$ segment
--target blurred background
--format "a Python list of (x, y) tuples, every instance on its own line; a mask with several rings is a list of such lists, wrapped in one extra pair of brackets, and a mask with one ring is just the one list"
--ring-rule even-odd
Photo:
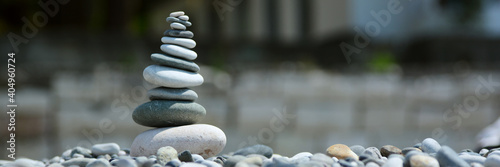
[[(160, 52), (162, 32), (170, 27), (165, 19), (170, 12), (182, 10), (189, 16), (197, 45), (195, 49), (199, 56), (195, 61), (202, 68), (201, 72), (206, 82), (201, 86), (193, 88), (199, 95), (198, 102), (206, 108), (208, 114), (202, 122), (220, 127), (226, 133), (228, 142), (223, 154), (245, 146), (260, 143), (271, 147), (279, 154), (290, 156), (302, 151), (324, 152), (328, 146), (338, 143), (380, 147), (389, 143), (401, 148), (411, 146), (427, 137), (434, 137), (440, 142), (457, 150), (477, 147), (475, 136), (481, 129), (495, 121), (500, 114), (500, 87), (485, 84), (484, 80), (500, 82), (500, 0), (430, 0), (414, 1), (402, 0), (398, 3), (387, 0), (372, 1), (356, 0), (194, 0), (176, 1), (170, 0), (126, 1), (76, 0), (58, 1), (2, 0), (0, 8), (0, 31), (3, 37), (0, 46), (4, 56), (14, 50), (8, 35), (13, 33), (24, 39), (16, 55), (16, 98), (18, 106), (16, 116), (16, 156), (40, 159), (60, 155), (64, 150), (78, 146), (89, 147), (95, 143), (114, 142), (128, 148), (137, 134), (148, 129), (133, 122), (131, 114), (135, 107), (147, 101), (146, 90), (155, 87), (143, 81), (142, 70), (153, 62), (149, 58), (151, 53)], [(1, 148), (7, 148), (8, 130), (1, 128)], [(52, 11), (49, 16), (42, 5), (48, 1), (58, 5), (48, 8)], [(38, 31), (34, 32), (24, 30), (25, 24), (34, 24)], [(8, 125), (8, 114), (1, 114), (2, 128)], [(5, 106), (8, 100), (5, 90), (0, 102)], [(0, 157), (6, 159), (7, 151), (2, 149)], [(7, 82), (7, 75), (1, 75), (2, 82)], [(0, 68), (8, 68), (4, 61)], [(477, 97), (478, 92), (488, 96)]]

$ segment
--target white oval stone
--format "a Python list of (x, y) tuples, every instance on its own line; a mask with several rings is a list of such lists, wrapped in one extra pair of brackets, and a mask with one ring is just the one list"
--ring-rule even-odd
[(186, 26), (180, 23), (174, 22), (175, 23), (171, 23), (170, 26), (172, 29), (182, 30), (186, 30)]
[(177, 17), (182, 20), (187, 21), (189, 20), (189, 16), (188, 15), (185, 15)]
[(184, 15), (186, 13), (183, 11), (178, 11), (170, 13), (170, 15), (168, 16), (172, 17), (176, 17)]
[(101, 144), (97, 144), (91, 147), (92, 154), (97, 155), (102, 155), (107, 154), (111, 155), (114, 154), (118, 154), (120, 150), (120, 146), (118, 144), (114, 143), (105, 143)]
[(167, 44), (162, 44), (160, 48), (162, 51), (173, 56), (179, 57), (182, 58), (189, 60), (193, 60), (197, 58), (197, 53), (193, 51), (183, 47), (177, 45)]
[(188, 87), (197, 86), (201, 85), (204, 81), (203, 77), (200, 74), (196, 73), (168, 67), (157, 65), (149, 65), (143, 72), (143, 76), (146, 81), (150, 83), (155, 85), (173, 88), (181, 88)]
[(153, 129), (143, 132), (136, 137), (131, 146), (131, 150), (130, 155), (134, 157), (156, 155), (158, 149), (166, 146), (170, 146), (174, 148), (179, 152), (186, 150), (188, 150), (193, 154), (198, 154), (206, 158), (214, 156), (221, 152), (226, 144), (226, 137), (223, 131), (214, 126), (205, 124), (192, 124), (194, 125), (177, 126), (179, 127), (161, 128)]
[(167, 37), (162, 37), (161, 40), (163, 43), (168, 44), (174, 44), (182, 46), (188, 48), (194, 48), (196, 46), (196, 42), (194, 40), (187, 38), (168, 37)]

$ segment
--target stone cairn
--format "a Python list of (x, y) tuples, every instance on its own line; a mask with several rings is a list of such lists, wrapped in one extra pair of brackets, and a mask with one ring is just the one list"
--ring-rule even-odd
[(151, 59), (159, 65), (150, 65), (143, 71), (143, 76), (146, 81), (159, 87), (157, 87), (148, 91), (148, 96), (151, 101), (138, 106), (134, 111), (132, 115), (134, 121), (141, 125), (155, 128), (143, 132), (136, 137), (131, 147), (131, 156), (145, 156), (156, 155), (158, 150), (163, 147), (169, 146), (174, 148), (178, 151), (189, 151), (194, 154), (198, 154), (204, 157), (210, 157), (220, 153), (225, 146), (226, 142), (226, 137), (223, 131), (214, 126), (205, 124), (195, 124), (205, 117), (206, 113), (205, 108), (199, 104), (194, 102), (199, 96), (195, 92), (187, 87), (200, 86), (204, 81), (203, 77), (199, 74), (200, 68), (197, 64), (193, 62), (197, 57), (197, 53), (191, 50), (196, 46), (196, 42), (192, 39), (195, 34), (185, 29), (192, 25), (187, 15), (183, 11), (172, 12), (166, 19), (171, 29), (166, 30), (161, 40), (164, 44), (159, 48), (166, 54), (156, 53), (151, 54)]

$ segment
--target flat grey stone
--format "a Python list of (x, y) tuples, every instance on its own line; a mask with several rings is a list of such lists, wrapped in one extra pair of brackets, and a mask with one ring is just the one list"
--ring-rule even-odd
[(168, 29), (170, 30), (166, 30), (164, 33), (165, 36), (175, 37), (188, 38), (193, 38), (194, 36), (193, 32), (185, 30), (178, 30)]
[(162, 54), (157, 53), (153, 53), (152, 55), (151, 53), (151, 59), (155, 62), (160, 64), (161, 65), (176, 68), (189, 71), (196, 72), (200, 71), (200, 67), (195, 63), (194, 62), (179, 58)]
[(180, 23), (176, 22), (172, 23), (171, 22), (170, 27), (173, 29), (182, 30), (186, 30), (186, 26)]
[(167, 127), (185, 125), (193, 124), (203, 119), (206, 114), (205, 108), (197, 103), (185, 101), (178, 101), (158, 100), (154, 100), (143, 104), (137, 107), (134, 111), (132, 115), (133, 120), (137, 123), (144, 126), (155, 127)]
[(183, 20), (179, 18), (173, 17), (167, 17), (166, 20), (168, 23), (172, 23), (175, 22), (180, 23), (186, 26), (187, 27), (193, 26), (192, 25), (192, 23), (186, 20)]
[(160, 87), (156, 87), (158, 88), (150, 89), (147, 93), (150, 100), (181, 100), (192, 101), (197, 100), (198, 96), (195, 91), (192, 90), (187, 88), (174, 88)]
[(162, 44), (160, 48), (162, 51), (170, 55), (178, 57), (189, 60), (193, 60), (197, 58), (197, 53), (191, 50), (181, 46), (170, 44)]
[(187, 87), (198, 86), (202, 84), (204, 80), (200, 74), (187, 71), (179, 69), (163, 66), (155, 65), (149, 65), (143, 72), (143, 76), (146, 81), (152, 84), (165, 87), (176, 88), (183, 88)]
[(192, 39), (187, 38), (171, 37), (162, 37), (161, 40), (163, 43), (168, 44), (174, 44), (182, 46), (188, 48), (192, 49), (193, 48), (196, 46), (196, 42)]

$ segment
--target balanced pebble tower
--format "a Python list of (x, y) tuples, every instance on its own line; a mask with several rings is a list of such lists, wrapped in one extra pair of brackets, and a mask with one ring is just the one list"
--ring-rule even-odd
[(146, 81), (159, 87), (157, 87), (148, 91), (148, 96), (151, 101), (138, 106), (134, 111), (132, 115), (134, 121), (141, 125), (155, 128), (143, 132), (136, 137), (131, 146), (131, 156), (145, 156), (156, 155), (158, 149), (169, 145), (179, 151), (189, 150), (191, 153), (198, 154), (206, 158), (220, 153), (225, 146), (226, 142), (226, 137), (223, 131), (214, 126), (205, 124), (195, 124), (205, 117), (206, 113), (205, 108), (199, 104), (194, 102), (199, 96), (195, 92), (187, 87), (200, 86), (204, 81), (203, 77), (199, 74), (200, 68), (197, 64), (193, 62), (197, 57), (197, 53), (191, 50), (196, 46), (196, 42), (192, 39), (195, 34), (185, 29), (192, 25), (187, 15), (181, 11), (177, 12), (173, 12), (165, 19), (170, 25), (170, 29), (166, 30), (161, 40), (163, 44), (160, 48), (165, 54), (155, 53), (151, 54), (151, 60), (158, 64), (149, 66), (143, 71), (143, 76)]

